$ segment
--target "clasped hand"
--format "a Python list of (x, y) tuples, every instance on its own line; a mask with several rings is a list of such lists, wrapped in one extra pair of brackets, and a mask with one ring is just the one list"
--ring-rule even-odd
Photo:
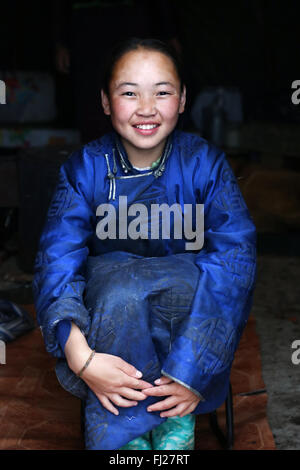
[(117, 356), (101, 353), (96, 353), (91, 363), (81, 376), (88, 386), (95, 394), (103, 406), (109, 411), (116, 415), (120, 414), (115, 406), (126, 407), (136, 406), (140, 400), (144, 400), (148, 396), (138, 390), (148, 389), (152, 387), (151, 384), (139, 378), (143, 375), (136, 368)]
[(150, 396), (165, 397), (167, 398), (151, 405), (146, 409), (150, 412), (155, 411), (162, 411), (160, 417), (184, 416), (192, 412), (196, 407), (200, 400), (198, 396), (185, 387), (167, 377), (163, 376), (155, 381), (155, 386), (139, 378), (143, 375), (134, 367), (119, 357), (107, 354), (100, 353), (96, 353), (91, 363), (82, 375), (82, 378), (100, 401), (104, 408), (116, 415), (120, 414), (115, 406), (126, 407), (137, 406), (138, 402), (143, 400)]

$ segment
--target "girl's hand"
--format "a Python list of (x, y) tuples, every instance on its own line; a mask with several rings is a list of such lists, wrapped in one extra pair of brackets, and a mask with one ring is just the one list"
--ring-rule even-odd
[[(112, 404), (123, 407), (128, 407), (136, 405), (138, 401), (143, 400), (148, 397), (145, 394), (139, 391), (153, 386), (151, 384), (140, 379), (142, 375), (136, 368), (119, 357), (112, 355), (100, 353), (96, 353), (88, 366), (83, 372), (81, 377), (98, 398), (102, 405), (109, 411), (115, 414), (119, 414), (117, 409)], [(72, 322), (70, 334), (65, 346), (64, 352), (69, 366), (72, 371), (77, 374), (81, 369), (92, 352), (84, 336), (78, 327)]]
[(162, 417), (171, 417), (178, 416), (182, 417), (194, 411), (200, 400), (198, 396), (190, 390), (182, 385), (162, 375), (162, 377), (154, 382), (159, 385), (142, 391), (148, 396), (168, 396), (166, 399), (149, 406), (146, 410), (153, 411), (170, 410), (168, 411), (164, 411), (159, 415)]
[(138, 402), (147, 398), (145, 394), (139, 391), (153, 386), (149, 383), (138, 379), (142, 375), (136, 368), (119, 357), (107, 354), (100, 353), (96, 353), (90, 364), (82, 373), (81, 377), (92, 391), (93, 391), (103, 406), (109, 411), (116, 415), (120, 414), (114, 406), (127, 407), (136, 406)]

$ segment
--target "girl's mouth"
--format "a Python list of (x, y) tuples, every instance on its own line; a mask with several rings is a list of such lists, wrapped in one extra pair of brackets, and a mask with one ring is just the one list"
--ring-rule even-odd
[(144, 135), (152, 135), (156, 133), (160, 125), (161, 124), (153, 123), (148, 123), (146, 124), (139, 124), (133, 125), (134, 128), (139, 134)]

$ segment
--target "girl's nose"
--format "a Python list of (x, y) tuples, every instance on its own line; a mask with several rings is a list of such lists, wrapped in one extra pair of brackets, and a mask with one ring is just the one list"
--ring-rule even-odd
[(137, 111), (137, 114), (145, 116), (151, 116), (156, 114), (155, 101), (152, 97), (146, 98), (148, 97), (145, 97), (140, 99), (139, 104)]

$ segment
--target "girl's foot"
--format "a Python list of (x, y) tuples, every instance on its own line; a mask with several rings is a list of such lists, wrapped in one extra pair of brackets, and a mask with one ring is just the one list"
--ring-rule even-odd
[(190, 414), (183, 417), (171, 417), (154, 429), (152, 431), (152, 442), (153, 450), (193, 450), (194, 448), (195, 415)]
[(149, 431), (143, 435), (131, 441), (124, 446), (119, 449), (120, 450), (152, 450), (151, 440), (151, 436)]

